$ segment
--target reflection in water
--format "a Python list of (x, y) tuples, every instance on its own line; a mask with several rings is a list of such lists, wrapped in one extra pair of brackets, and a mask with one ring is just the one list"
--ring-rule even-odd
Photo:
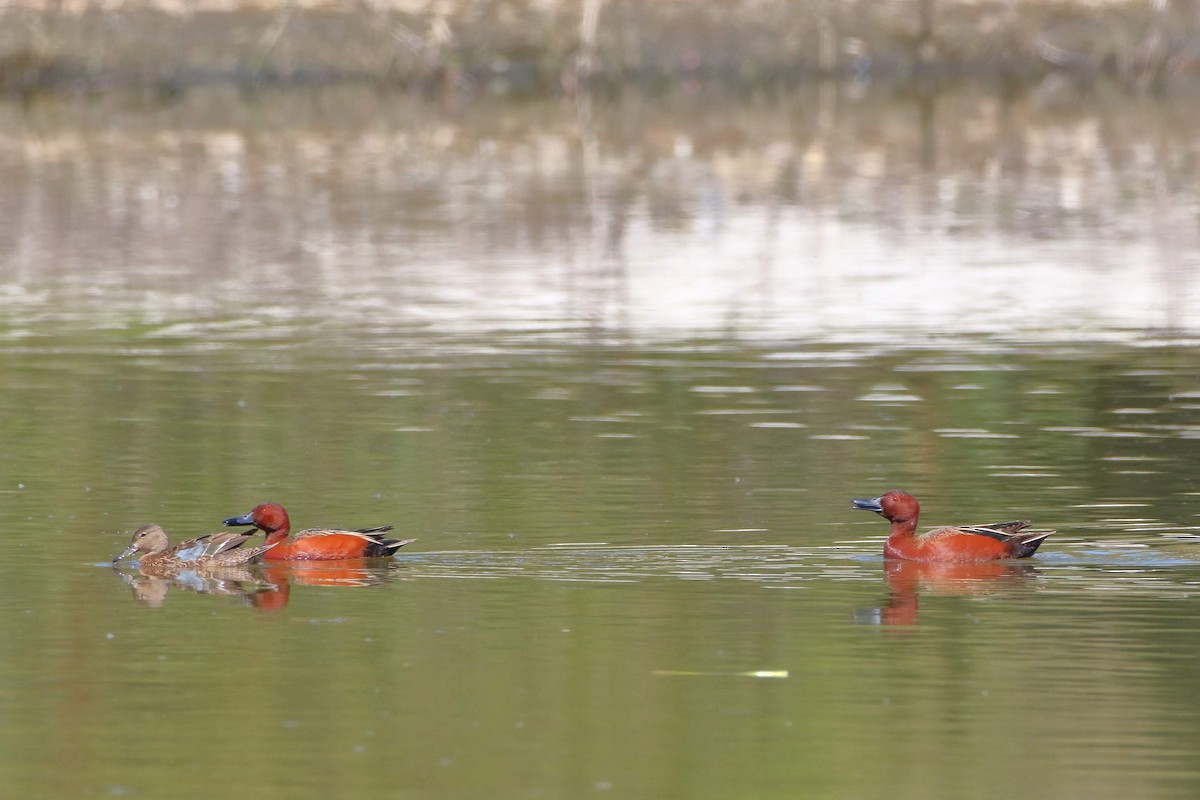
[(237, 312), (229, 298), (253, 298), (253, 320), (339, 320), (457, 332), (500, 328), (615, 332), (641, 339), (737, 332), (751, 337), (878, 333), (883, 330), (1078, 335), (1148, 327), (1193, 330), (1200, 278), (1190, 266), (1199, 247), (1196, 105), (1188, 99), (1096, 95), (1066, 106), (1056, 97), (968, 91), (917, 95), (803, 91), (714, 116), (706, 99), (625, 97), (575, 108), (553, 105), (475, 106), (453, 117), (414, 98), (347, 90), (263, 96), (252, 106), (197, 90), (168, 115), (56, 105), (0, 108), (0, 252), (10, 253), (0, 272), (8, 313), (20, 319), (96, 314), (122, 326), (136, 320), (225, 325)]
[(399, 564), (378, 559), (357, 559), (326, 562), (292, 562), (268, 565), (260, 564), (237, 567), (200, 568), (140, 565), (137, 575), (114, 567), (114, 571), (130, 588), (139, 601), (153, 608), (161, 607), (171, 589), (207, 594), (240, 597), (255, 607), (266, 610), (281, 610), (290, 600), (292, 585), (331, 587), (379, 587), (398, 577)]
[(268, 582), (268, 588), (261, 589), (250, 598), (254, 606), (263, 610), (278, 610), (287, 605), (290, 599), (292, 585), (351, 588), (356, 587), (380, 587), (397, 577), (400, 566), (394, 562), (377, 559), (350, 559), (338, 561), (300, 561), (265, 564), (259, 568)]
[(113, 566), (113, 571), (130, 589), (137, 600), (152, 608), (162, 607), (171, 589), (196, 593), (234, 597), (252, 600), (262, 592), (275, 592), (275, 588), (261, 577), (255, 567), (219, 567), (209, 568), (140, 566), (137, 575)]
[(918, 620), (920, 593), (976, 597), (990, 595), (1000, 589), (1018, 588), (1021, 583), (1037, 575), (1037, 565), (1024, 561), (1002, 561), (960, 564), (948, 563), (930, 563), (900, 560), (889, 560), (884, 563), (884, 572), (889, 592), (886, 606), (856, 612), (856, 621), (887, 626), (916, 624)]

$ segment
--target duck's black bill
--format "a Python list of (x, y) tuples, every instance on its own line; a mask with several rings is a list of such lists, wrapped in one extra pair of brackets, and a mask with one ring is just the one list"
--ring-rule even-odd
[(880, 502), (880, 498), (874, 498), (870, 499), (852, 499), (852, 508), (871, 511), (878, 513), (882, 511), (882, 507)]
[(253, 526), (254, 524), (251, 514), (245, 514), (240, 516), (228, 518), (223, 521), (224, 526)]
[(112, 563), (115, 564), (137, 551), (137, 547), (133, 545), (130, 545), (119, 554), (112, 559)]

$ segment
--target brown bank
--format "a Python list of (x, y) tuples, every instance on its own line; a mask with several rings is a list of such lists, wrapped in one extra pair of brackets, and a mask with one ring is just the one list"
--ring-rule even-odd
[(806, 2), (710, 2), (667, 0), (652, 3), (593, 0), (488, 3), (466, 0), (436, 3), (396, 0), (369, 3), (167, 1), (10, 3), (0, 8), (0, 93), (27, 95), (43, 91), (91, 92), (131, 88), (167, 97), (196, 85), (219, 83), (242, 86), (360, 84), (415, 87), (434, 92), (572, 92), (585, 85), (601, 90), (632, 84), (640, 88), (669, 90), (703, 83), (740, 87), (798, 83), (830, 75), (903, 83), (962, 77), (1021, 84), (1059, 71), (1086, 80), (1099, 76), (1116, 77), (1134, 86), (1159, 88), (1194, 79), (1200, 62), (1200, 17), (1190, 3), (1107, 2), (980, 2), (923, 0), (895, 3), (813, 0)]

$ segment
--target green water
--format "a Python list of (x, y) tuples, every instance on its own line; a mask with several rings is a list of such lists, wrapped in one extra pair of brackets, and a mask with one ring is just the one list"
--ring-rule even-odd
[[(1032, 100), (948, 96), (932, 119), (903, 98), (807, 97), (714, 120), (677, 101), (584, 110), (556, 104), (456, 112), (405, 100), (317, 95), (146, 111), (84, 105), (4, 109), (0, 146), (0, 496), (0, 792), (4, 797), (519, 798), (1193, 798), (1200, 791), (1197, 440), (1200, 435), (1194, 165), (1189, 110), (1147, 100), (1047, 112)], [(108, 564), (138, 525), (158, 521), (177, 539), (207, 532), (268, 498), (286, 505), (296, 527), (391, 525), (414, 541), (387, 565), (258, 568), (219, 582), (186, 575), (169, 582)], [(927, 526), (1028, 517), (1058, 531), (1030, 563), (970, 570), (884, 564), (885, 522), (848, 504), (893, 487), (919, 496)]]
[[(261, 797), (885, 796), (1185, 797), (1197, 790), (1195, 594), (1200, 568), (1191, 455), (1200, 406), (1174, 395), (1194, 387), (1194, 346), (978, 346), (971, 352), (901, 350), (879, 355), (789, 341), (784, 350), (715, 342), (660, 348), (479, 342), (387, 337), (289, 341), (270, 369), (256, 368), (264, 345), (234, 341), (199, 352), (140, 331), (105, 338), (21, 337), (2, 348), (6, 442), (4, 524), (3, 781), (10, 796), (177, 796), (207, 796), (209, 782), (248, 787)], [(232, 586), (172, 587), (139, 600), (105, 563), (138, 524), (155, 519), (178, 535), (199, 533), (269, 497), (288, 505), (296, 524), (392, 524), (418, 539), (385, 568), (269, 571)], [(1027, 570), (884, 572), (881, 519), (849, 509), (848, 498), (897, 485), (924, 497), (929, 524), (1027, 515), (1059, 530)]]

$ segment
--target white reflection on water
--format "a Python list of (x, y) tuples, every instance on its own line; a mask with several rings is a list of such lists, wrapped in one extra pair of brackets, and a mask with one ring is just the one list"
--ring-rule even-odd
[[(677, 111), (597, 109), (592, 130), (568, 108), (505, 109), (505, 132), (494, 130), (495, 114), (454, 120), (407, 97), (389, 107), (374, 96), (342, 97), (337, 118), (314, 118), (312, 109), (274, 98), (283, 110), (265, 115), (279, 127), (263, 131), (258, 109), (242, 118), (221, 98), (188, 97), (201, 109), (178, 109), (181, 126), (121, 109), (109, 127), (68, 107), (43, 119), (0, 106), (11, 133), (0, 137), (0, 293), (11, 321), (73, 320), (100, 327), (158, 323), (174, 335), (196, 335), (188, 321), (216, 323), (235, 317), (307, 330), (326, 321), (457, 335), (487, 331), (552, 332), (559, 337), (603, 334), (648, 341), (732, 335), (763, 339), (817, 338), (913, 345), (923, 338), (983, 334), (1038, 340), (1136, 340), (1147, 329), (1195, 335), (1200, 327), (1194, 192), (1185, 172), (1169, 183), (1162, 176), (1196, 160), (1190, 109), (1178, 109), (1179, 125), (1138, 107), (1085, 109), (1069, 119), (967, 92), (938, 98), (932, 129), (918, 125), (911, 102), (894, 98), (844, 99), (820, 121), (794, 99), (725, 114), (714, 132), (710, 107)], [(679, 150), (663, 143), (682, 139), (710, 144)], [(213, 104), (229, 117), (213, 120)]]

